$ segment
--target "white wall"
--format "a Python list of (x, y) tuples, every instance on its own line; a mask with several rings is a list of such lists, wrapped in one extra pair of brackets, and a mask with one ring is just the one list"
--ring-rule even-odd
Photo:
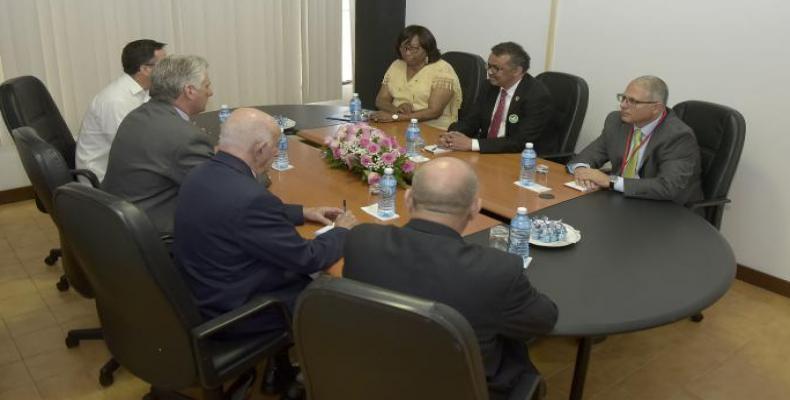
[(495, 2), (484, 2), (477, 0), (406, 0), (406, 23), (423, 25), (430, 29), (436, 38), (438, 46), (442, 52), (451, 51), (462, 51), (478, 54), (485, 60), (490, 53), (490, 48), (499, 42), (511, 41), (521, 44), (532, 58), (530, 72), (534, 76), (543, 71), (544, 67), (550, 7), (550, 0), (499, 0)]
[[(748, 2), (731, 0), (640, 0), (558, 0), (555, 51), (551, 69), (577, 74), (585, 78), (590, 86), (590, 103), (577, 150), (581, 149), (600, 133), (605, 115), (616, 108), (615, 94), (622, 91), (630, 79), (643, 74), (656, 74), (668, 81), (671, 104), (690, 99), (700, 99), (729, 105), (743, 113), (747, 124), (746, 144), (730, 194), (733, 203), (725, 210), (722, 231), (734, 249), (739, 262), (790, 282), (790, 193), (784, 160), (790, 152), (790, 138), (782, 118), (790, 104), (790, 88), (785, 77), (790, 69), (790, 3), (777, 0), (756, 0)], [(488, 52), (484, 44), (509, 39), (521, 42), (533, 57), (536, 75), (542, 69), (548, 18), (549, 1), (503, 1), (493, 10), (490, 2), (465, 1), (409, 0), (407, 4), (407, 23), (422, 23), (436, 33), (443, 50), (464, 50), (484, 55)]]

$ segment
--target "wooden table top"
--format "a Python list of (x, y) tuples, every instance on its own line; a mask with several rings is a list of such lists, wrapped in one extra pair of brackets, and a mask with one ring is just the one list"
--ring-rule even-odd
[[(501, 154), (483, 154), (476, 152), (450, 152), (436, 156), (423, 150), (422, 154), (429, 158), (448, 156), (455, 157), (469, 162), (477, 173), (480, 184), (480, 196), (483, 201), (483, 209), (495, 214), (503, 219), (510, 219), (515, 213), (517, 207), (524, 206), (531, 213), (586, 194), (565, 186), (564, 183), (573, 180), (564, 165), (539, 158), (539, 163), (549, 166), (548, 185), (554, 198), (550, 199), (540, 198), (537, 193), (517, 186), (513, 183), (518, 180), (520, 160), (520, 154), (515, 153)], [(325, 138), (337, 131), (338, 125), (320, 128), (301, 130), (296, 134), (309, 142), (319, 145), (323, 145)], [(371, 124), (389, 135), (397, 136), (400, 143), (405, 143), (405, 132), (408, 122)], [(427, 144), (436, 144), (442, 131), (421, 123), (421, 134)]]

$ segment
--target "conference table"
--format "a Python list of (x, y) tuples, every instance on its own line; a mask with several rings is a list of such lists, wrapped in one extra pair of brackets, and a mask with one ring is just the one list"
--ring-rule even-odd
[[(620, 193), (605, 191), (581, 192), (563, 185), (573, 179), (562, 165), (545, 160), (538, 162), (549, 166), (548, 184), (552, 198), (543, 198), (536, 193), (513, 184), (519, 174), (519, 154), (482, 154), (470, 152), (451, 152), (436, 156), (423, 152), (428, 157), (457, 157), (470, 163), (479, 177), (483, 211), (464, 232), (467, 241), (488, 246), (488, 232), (491, 227), (509, 221), (518, 206), (526, 206), (531, 213), (562, 220), (580, 231), (582, 239), (577, 243), (559, 248), (530, 247), (533, 260), (527, 272), (533, 285), (553, 299), (559, 308), (558, 322), (549, 335), (579, 337), (570, 399), (581, 400), (594, 337), (647, 329), (686, 318), (708, 307), (725, 294), (735, 276), (735, 259), (729, 244), (709, 223), (685, 208), (670, 202), (626, 198)], [(329, 169), (321, 156), (320, 145), (339, 128), (328, 119), (326, 125), (296, 130), (296, 136), (289, 137), (289, 156), (295, 168), (284, 172), (270, 171), (271, 190), (287, 202), (340, 205), (344, 198), (362, 222), (375, 222), (374, 218), (360, 212), (358, 207), (376, 202), (360, 178), (345, 170)], [(403, 144), (406, 122), (374, 124), (388, 134), (396, 136)], [(423, 137), (428, 145), (436, 143), (441, 131), (421, 123)], [(402, 217), (392, 222), (401, 225), (409, 219), (403, 204), (403, 190), (399, 190), (397, 211)], [(310, 238), (318, 227), (307, 225), (298, 229), (303, 236)], [(333, 267), (330, 273), (342, 276), (342, 263)], [(287, 108), (301, 109), (297, 106), (284, 106), (282, 114), (291, 117)]]

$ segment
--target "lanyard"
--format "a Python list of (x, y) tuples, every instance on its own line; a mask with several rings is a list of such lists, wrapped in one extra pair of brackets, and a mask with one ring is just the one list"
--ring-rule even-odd
[(661, 125), (665, 119), (667, 115), (667, 111), (664, 111), (657, 124), (651, 132), (650, 134), (644, 136), (642, 139), (629, 154), (629, 150), (631, 146), (631, 143), (635, 129), (633, 123), (631, 126), (630, 132), (628, 136), (621, 164), (619, 171), (621, 175), (622, 174), (626, 165), (631, 158), (635, 157), (642, 145), (648, 141), (652, 135)]

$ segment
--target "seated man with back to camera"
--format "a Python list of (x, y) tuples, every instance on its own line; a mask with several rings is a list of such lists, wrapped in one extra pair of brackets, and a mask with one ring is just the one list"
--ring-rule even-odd
[(87, 169), (93, 172), (100, 182), (104, 179), (111, 145), (121, 122), (130, 112), (148, 100), (153, 67), (166, 56), (165, 44), (148, 39), (131, 41), (123, 48), (121, 58), (124, 73), (99, 92), (93, 99), (84, 117), (77, 141), (75, 162), (78, 169)]
[(489, 85), (482, 90), (470, 113), (449, 126), (448, 132), (441, 136), (438, 144), (442, 147), (458, 151), (478, 151), (482, 153), (517, 153), (523, 151), (527, 142), (532, 142), (538, 155), (557, 151), (558, 139), (556, 132), (550, 131), (553, 112), (551, 96), (545, 85), (531, 76), (528, 72), (530, 65), (530, 57), (519, 44), (511, 42), (505, 42), (493, 46), (488, 59), (487, 70)]
[(373, 113), (370, 118), (375, 122), (407, 121), (414, 118), (441, 129), (445, 129), (458, 118), (458, 111), (461, 106), (462, 94), (459, 80), (452, 66), (442, 59), (433, 34), (426, 27), (412, 25), (405, 28), (399, 35), (395, 44), (396, 59), (386, 72), (376, 99), (377, 112)]
[[(311, 281), (310, 274), (324, 270), (340, 259), (346, 234), (357, 223), (354, 215), (339, 208), (323, 207), (306, 207), (284, 204), (263, 185), (256, 180), (256, 175), (266, 172), (276, 155), (280, 129), (272, 117), (256, 109), (241, 108), (234, 111), (222, 126), (216, 155), (190, 172), (181, 187), (177, 203), (173, 252), (201, 313), (207, 320), (237, 308), (258, 296), (269, 295), (280, 299), (293, 311), (296, 298)], [(257, 315), (239, 322), (225, 336), (231, 338), (284, 329), (290, 321), (282, 321), (279, 314), (272, 312)], [(335, 224), (334, 228), (312, 240), (303, 239), (294, 227), (308, 221), (329, 224), (332, 219)], [(278, 357), (278, 367), (288, 375), (287, 353)]]
[(101, 188), (138, 206), (146, 213), (160, 233), (169, 234), (173, 233), (173, 219), (179, 187), (189, 171), (194, 167), (208, 160), (213, 154), (213, 144), (211, 138), (190, 122), (191, 117), (204, 111), (209, 97), (213, 95), (207, 71), (208, 63), (201, 56), (167, 56), (155, 66), (152, 75), (151, 99), (128, 114), (121, 124), (110, 150), (107, 172)]
[(531, 336), (549, 332), (557, 321), (558, 311), (554, 302), (530, 284), (520, 257), (489, 247), (466, 243), (460, 234), (480, 210), (481, 200), (478, 196), (478, 181), (472, 167), (457, 158), (443, 157), (428, 162), (415, 172), (412, 188), (407, 190), (405, 197), (411, 219), (402, 229), (391, 225), (363, 224), (351, 230), (346, 242), (345, 251), (344, 277), (443, 303), (459, 311), (469, 322), (477, 336), (492, 399), (505, 399), (524, 373), (538, 373), (530, 361), (524, 341)]
[[(607, 188), (620, 192), (629, 197), (663, 200), (670, 200), (682, 205), (702, 199), (701, 180), (701, 159), (699, 147), (692, 129), (688, 126), (667, 106), (668, 88), (664, 81), (654, 76), (643, 76), (630, 81), (624, 93), (617, 95), (621, 110), (607, 115), (601, 135), (568, 163), (568, 168), (578, 184), (590, 189)], [(612, 169), (611, 174), (598, 169), (604, 166), (607, 162), (611, 162)]]

